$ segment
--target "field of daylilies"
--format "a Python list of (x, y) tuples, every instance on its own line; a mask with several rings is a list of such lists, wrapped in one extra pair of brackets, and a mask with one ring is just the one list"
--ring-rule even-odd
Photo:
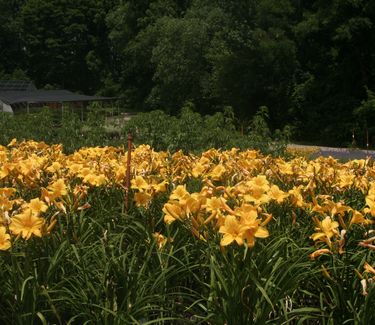
[[(131, 170), (131, 187), (128, 192), (126, 184), (127, 151), (119, 147), (101, 147), (83, 148), (71, 154), (64, 154), (62, 146), (31, 141), (19, 142), (14, 140), (7, 146), (0, 146), (0, 320), (3, 324), (303, 324), (375, 324), (374, 258), (375, 242), (375, 163), (371, 160), (358, 160), (342, 163), (332, 158), (307, 159), (297, 155), (288, 159), (265, 156), (254, 150), (208, 150), (199, 155), (153, 151), (147, 144), (132, 149)], [(125, 196), (129, 194), (129, 207), (125, 209)]]

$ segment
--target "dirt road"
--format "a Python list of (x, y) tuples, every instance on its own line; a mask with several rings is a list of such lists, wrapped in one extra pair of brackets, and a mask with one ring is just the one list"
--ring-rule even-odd
[(345, 160), (361, 159), (365, 159), (368, 157), (375, 159), (375, 150), (365, 150), (350, 148), (337, 148), (333, 147), (315, 146), (300, 145), (294, 144), (289, 144), (288, 147), (296, 149), (308, 150), (309, 149), (317, 151), (312, 154), (312, 158), (315, 158), (321, 156), (327, 157), (331, 156), (336, 159)]

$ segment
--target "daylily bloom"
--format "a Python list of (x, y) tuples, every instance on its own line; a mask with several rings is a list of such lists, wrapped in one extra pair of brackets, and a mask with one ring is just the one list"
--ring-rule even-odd
[(249, 247), (253, 247), (255, 244), (255, 238), (266, 238), (270, 235), (267, 229), (260, 225), (261, 220), (257, 218), (258, 216), (256, 211), (254, 210), (253, 210), (248, 213), (242, 215), (241, 218), (241, 222), (243, 234), (243, 236), (246, 240), (246, 242)]
[(55, 198), (63, 196), (67, 194), (67, 188), (63, 179), (58, 179), (58, 180), (51, 184), (48, 188), (52, 193), (53, 197)]
[(50, 166), (46, 169), (48, 172), (55, 173), (59, 171), (62, 167), (62, 165), (58, 162), (56, 161), (52, 163), (51, 166)]
[(298, 186), (297, 188), (296, 186), (292, 188), (294, 189), (289, 190), (289, 192), (292, 202), (295, 206), (300, 207), (302, 208), (305, 204), (301, 191), (302, 190), (302, 186)]
[(6, 250), (10, 248), (11, 246), (10, 239), (10, 235), (6, 233), (6, 228), (1, 226), (0, 227), (0, 250)]
[(16, 235), (21, 235), (24, 239), (28, 240), (33, 234), (38, 237), (42, 237), (41, 229), (44, 223), (44, 219), (36, 216), (33, 214), (31, 209), (27, 209), (20, 214), (16, 215), (11, 218), (11, 222), (9, 228), (12, 233)]
[(373, 195), (369, 195), (365, 197), (366, 204), (368, 207), (369, 208), (365, 208), (364, 211), (366, 213), (370, 213), (374, 218), (375, 214), (375, 196)]
[(131, 180), (131, 187), (132, 189), (136, 189), (140, 191), (147, 190), (149, 188), (149, 184), (147, 183), (143, 177), (138, 175), (136, 178)]
[(193, 195), (197, 193), (193, 193), (183, 204), (180, 203), (182, 207), (186, 212), (186, 214), (197, 213), (201, 209), (202, 203), (202, 198), (197, 195)]
[(314, 218), (314, 220), (317, 225), (316, 229), (314, 230), (318, 231), (309, 237), (315, 241), (320, 240), (326, 242), (329, 247), (331, 247), (331, 240), (330, 240), (333, 236), (337, 236), (339, 235), (338, 231), (339, 223), (335, 221), (332, 221), (331, 217), (327, 216), (324, 220), (320, 221), (316, 218)]
[(137, 207), (141, 206), (145, 207), (149, 204), (152, 197), (151, 195), (146, 192), (138, 192), (134, 194), (134, 200), (136, 204)]
[(194, 167), (192, 170), (192, 176), (196, 178), (198, 178), (205, 170), (207, 168), (198, 162)]
[(105, 176), (106, 175), (100, 174), (98, 175), (93, 173), (89, 173), (84, 177), (83, 182), (87, 183), (94, 186), (99, 186), (105, 184), (107, 180)]
[(235, 216), (231, 215), (229, 215), (225, 217), (225, 219), (224, 226), (221, 226), (219, 230), (220, 233), (224, 234), (224, 235), (220, 243), (221, 246), (226, 246), (230, 244), (234, 241), (236, 241), (238, 245), (243, 245), (243, 236), (242, 227)]
[(363, 215), (363, 214), (356, 210), (353, 210), (353, 214), (350, 222), (350, 226), (352, 224), (364, 224), (366, 225), (374, 223), (374, 221), (372, 220), (366, 219)]
[(32, 199), (28, 205), (28, 206), (34, 214), (38, 216), (41, 212), (46, 212), (48, 208), (49, 207), (45, 204), (46, 203), (42, 201), (38, 198), (34, 198), (36, 199)]
[(210, 212), (215, 211), (222, 209), (226, 206), (226, 199), (225, 199), (222, 197), (211, 197), (213, 198), (208, 198), (206, 201), (206, 206), (205, 204), (206, 211)]
[(309, 258), (312, 260), (314, 260), (322, 255), (327, 254), (332, 254), (332, 252), (328, 249), (319, 249), (315, 251), (309, 255)]
[(184, 217), (184, 213), (180, 206), (176, 203), (177, 204), (166, 203), (164, 206), (162, 211), (165, 213), (164, 220), (165, 223), (170, 224), (176, 220), (181, 218)]
[(152, 234), (154, 239), (155, 239), (156, 242), (159, 249), (162, 249), (164, 247), (168, 240), (161, 234), (158, 232), (156, 232)]
[(269, 188), (269, 183), (265, 175), (257, 175), (259, 176), (252, 178), (249, 182), (248, 180), (247, 184), (250, 188), (255, 187), (259, 187), (263, 189), (263, 191), (267, 191)]
[(375, 270), (369, 263), (365, 262), (364, 265), (365, 272), (371, 273), (371, 274), (375, 276)]
[(276, 185), (272, 185), (267, 193), (270, 198), (280, 204), (281, 203), (285, 200), (284, 199), (288, 197), (288, 194), (279, 189), (280, 188)]
[(339, 177), (339, 181), (338, 186), (342, 189), (347, 188), (345, 187), (350, 187), (352, 185), (355, 178), (355, 175), (353, 174), (341, 174)]
[(221, 246), (226, 246), (230, 244), (234, 241), (236, 241), (238, 245), (242, 245), (245, 239), (248, 247), (253, 247), (255, 243), (255, 238), (265, 238), (269, 236), (268, 230), (260, 225), (261, 221), (258, 217), (256, 210), (252, 209), (248, 209), (246, 210), (235, 210), (240, 213), (240, 222), (235, 215), (229, 215), (225, 217), (224, 225), (220, 227), (219, 232), (224, 234), (224, 235), (221, 241)]
[(174, 200), (183, 201), (187, 199), (190, 195), (188, 191), (186, 190), (186, 186), (184, 185), (178, 185), (175, 190), (174, 190), (170, 196), (170, 200)]
[(210, 173), (209, 175), (212, 179), (213, 180), (220, 180), (222, 176), (226, 171), (225, 167), (221, 164), (217, 164)]
[(152, 185), (153, 189), (157, 192), (165, 192), (167, 189), (168, 182), (164, 180), (165, 181), (163, 181), (159, 183), (154, 185), (154, 184)]

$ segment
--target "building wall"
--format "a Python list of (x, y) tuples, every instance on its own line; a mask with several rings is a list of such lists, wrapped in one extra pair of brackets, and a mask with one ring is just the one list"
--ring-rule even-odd
[(0, 100), (0, 112), (5, 112), (14, 114), (13, 113), (13, 111), (11, 106), (5, 103)]

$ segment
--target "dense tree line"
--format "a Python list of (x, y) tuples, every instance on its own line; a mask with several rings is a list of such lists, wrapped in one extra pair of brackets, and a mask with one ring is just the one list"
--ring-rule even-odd
[(0, 78), (31, 78), (40, 87), (50, 85), (88, 93), (122, 96), (127, 106), (139, 110), (162, 109), (174, 115), (189, 101), (199, 113), (206, 114), (232, 107), (240, 127), (244, 127), (261, 106), (268, 106), (271, 127), (280, 128), (287, 124), (294, 126), (294, 137), (299, 140), (341, 145), (351, 143), (353, 133), (358, 144), (364, 145), (368, 137), (371, 145), (375, 145), (372, 137), (375, 133), (371, 126), (375, 120), (375, 104), (374, 100), (375, 78), (375, 1), (369, 0), (161, 0), (0, 0)]

